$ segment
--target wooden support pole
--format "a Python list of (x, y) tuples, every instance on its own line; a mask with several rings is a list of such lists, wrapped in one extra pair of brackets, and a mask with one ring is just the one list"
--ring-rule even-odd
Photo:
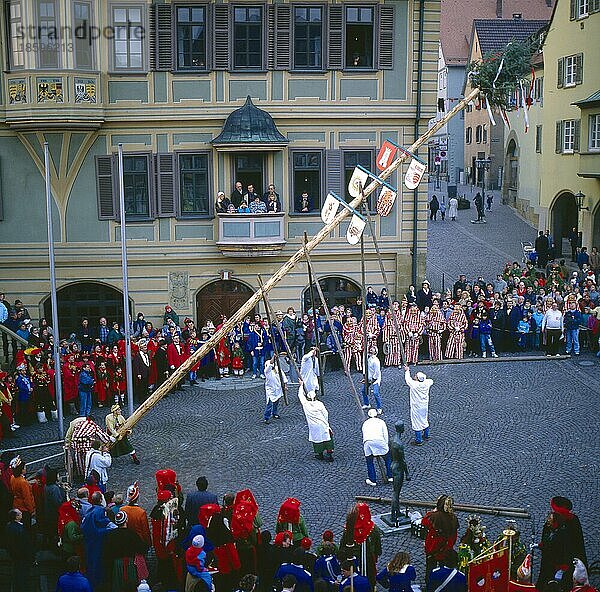
[[(264, 293), (268, 293), (303, 259), (305, 250), (310, 252), (326, 239), (334, 229), (350, 215), (349, 209), (343, 208), (332, 221), (324, 226), (315, 236), (293, 254), (287, 262), (271, 276), (264, 286), (253, 294), (228, 320), (157, 389), (129, 416), (119, 431), (119, 439), (136, 425), (138, 421), (181, 381), (193, 366), (201, 360), (226, 335), (239, 323), (243, 321), (246, 315), (256, 307), (261, 300)], [(409, 147), (409, 152), (414, 152), (431, 138), (451, 119), (467, 106), (469, 102), (477, 97), (480, 89), (474, 89), (467, 96)], [(403, 153), (381, 173), (379, 178), (383, 180), (390, 176), (408, 158), (409, 154)], [(364, 190), (364, 198), (374, 192), (381, 184), (379, 180), (375, 179)], [(363, 196), (358, 196), (349, 205), (356, 210), (362, 204)], [(416, 211), (413, 216), (418, 216)]]

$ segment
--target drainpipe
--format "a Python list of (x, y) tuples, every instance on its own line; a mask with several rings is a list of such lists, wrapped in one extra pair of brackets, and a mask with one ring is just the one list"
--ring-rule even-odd
[[(419, 38), (418, 49), (417, 82), (416, 110), (414, 126), (414, 142), (420, 137), (419, 129), (422, 107), (422, 95), (423, 61), (424, 29), (425, 7), (425, 0), (420, 0), (419, 7)], [(417, 269), (418, 259), (417, 255), (418, 247), (418, 241), (417, 237), (418, 229), (418, 187), (413, 191), (413, 233), (412, 256), (412, 284), (415, 285), (417, 281)]]

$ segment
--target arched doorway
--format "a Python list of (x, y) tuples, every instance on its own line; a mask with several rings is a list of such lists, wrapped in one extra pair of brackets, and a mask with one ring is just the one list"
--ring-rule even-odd
[(505, 202), (514, 207), (516, 206), (518, 190), (519, 172), (519, 162), (518, 147), (515, 140), (511, 139), (508, 144), (505, 158), (504, 171), (505, 169), (504, 192)]
[[(597, 208), (594, 215), (594, 219), (592, 233), (592, 239), (590, 247), (597, 246), (600, 250), (600, 202)], [(591, 248), (589, 250), (591, 253)]]
[(234, 280), (218, 280), (207, 285), (198, 292), (196, 298), (196, 304), (197, 316), (196, 321), (198, 327), (202, 327), (209, 318), (216, 325), (219, 318), (222, 315), (229, 317), (239, 309), (253, 294), (254, 290), (241, 282)]
[[(77, 330), (83, 317), (88, 318), (91, 326), (97, 326), (99, 317), (106, 317), (109, 322), (117, 319), (122, 326), (123, 320), (123, 296), (121, 291), (111, 286), (97, 282), (77, 282), (59, 288), (57, 294), (60, 336), (67, 335)], [(47, 319), (52, 319), (51, 301), (49, 295), (44, 302), (44, 314)], [(130, 299), (130, 313), (132, 309), (132, 303)]]
[(575, 196), (569, 192), (564, 192), (555, 201), (551, 210), (552, 232), (556, 253), (559, 256), (563, 255), (565, 256), (570, 255), (571, 251), (567, 238), (573, 227), (578, 231), (578, 209)]
[[(321, 289), (329, 307), (344, 305), (349, 306), (355, 304), (361, 293), (360, 287), (354, 282), (346, 278), (333, 276), (319, 279)], [(302, 300), (303, 304), (303, 310), (306, 311), (311, 308), (310, 293), (308, 286), (304, 291)], [(313, 289), (315, 301), (319, 304), (320, 300), (316, 285)]]

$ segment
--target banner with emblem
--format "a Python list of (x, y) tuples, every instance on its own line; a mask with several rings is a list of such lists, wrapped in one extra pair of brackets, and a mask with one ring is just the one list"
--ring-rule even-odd
[(387, 186), (383, 186), (379, 194), (377, 201), (376, 210), (379, 215), (385, 217), (390, 214), (395, 202), (398, 193), (391, 188)]
[(340, 205), (340, 201), (336, 198), (334, 194), (328, 193), (321, 212), (321, 219), (325, 224), (329, 224), (334, 219), (336, 215)]
[(394, 159), (398, 151), (398, 147), (393, 142), (389, 140), (385, 140), (377, 156), (376, 162), (378, 170), (383, 170), (387, 168), (391, 163)]
[(468, 582), (468, 590), (471, 592), (507, 592), (509, 581), (509, 550), (504, 548), (485, 556), (476, 558), (469, 563)]
[(413, 157), (407, 170), (404, 181), (405, 185), (408, 189), (413, 190), (417, 188), (426, 170), (426, 165)]
[(369, 177), (369, 173), (361, 167), (355, 167), (351, 178), (348, 185), (348, 191), (350, 195), (354, 198), (360, 197), (361, 192), (361, 188), (365, 188), (367, 181)]
[(347, 230), (346, 236), (347, 242), (351, 245), (356, 245), (359, 241), (366, 225), (366, 220), (363, 219), (355, 214), (353, 215), (349, 226)]

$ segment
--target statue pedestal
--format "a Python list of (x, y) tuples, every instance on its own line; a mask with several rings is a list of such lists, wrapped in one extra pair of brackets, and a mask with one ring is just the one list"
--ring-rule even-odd
[(403, 531), (410, 531), (411, 525), (411, 519), (403, 514), (401, 514), (396, 525), (391, 518), (391, 513), (386, 513), (372, 516), (373, 521), (380, 529), (384, 536), (399, 533)]

